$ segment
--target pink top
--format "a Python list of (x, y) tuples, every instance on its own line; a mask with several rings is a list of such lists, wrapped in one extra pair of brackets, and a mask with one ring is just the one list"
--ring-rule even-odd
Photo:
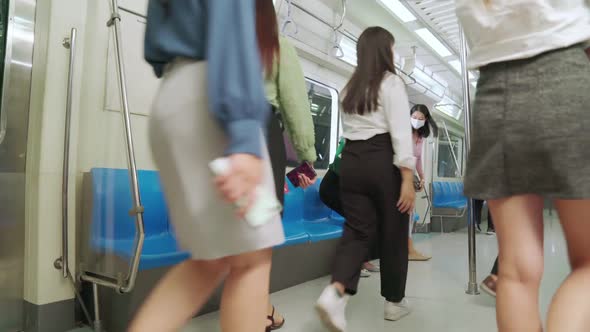
[(422, 158), (423, 144), (424, 139), (414, 134), (413, 141), (413, 152), (416, 159), (416, 169), (419, 176), (421, 180), (424, 178), (422, 162)]

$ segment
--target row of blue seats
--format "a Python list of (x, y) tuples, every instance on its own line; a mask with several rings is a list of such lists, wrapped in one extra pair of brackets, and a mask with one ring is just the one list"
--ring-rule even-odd
[[(91, 242), (92, 248), (98, 252), (110, 252), (128, 260), (133, 256), (136, 230), (134, 217), (128, 212), (132, 204), (128, 171), (123, 169), (95, 168), (90, 171), (92, 199)], [(138, 172), (140, 193), (144, 207), (144, 223), (145, 239), (139, 269), (144, 270), (177, 264), (189, 258), (190, 254), (179, 249), (172, 226), (169, 220), (168, 212), (161, 187), (158, 172), (142, 170)], [(283, 222), (286, 241), (282, 246), (286, 246), (304, 243), (310, 243), (339, 238), (342, 233), (344, 218), (324, 205), (319, 198), (320, 179), (311, 187), (306, 189), (296, 188), (287, 180), (288, 188), (285, 194), (285, 204)], [(415, 214), (415, 222), (420, 217)]]
[(432, 193), (433, 194), (432, 203), (433, 207), (438, 208), (444, 208), (461, 210), (467, 208), (467, 198), (463, 194), (463, 182), (433, 182), (432, 187), (433, 188)]
[[(92, 199), (91, 242), (93, 249), (99, 252), (110, 252), (129, 260), (133, 254), (136, 230), (134, 217), (129, 214), (129, 210), (132, 205), (128, 171), (123, 169), (95, 168), (90, 171)], [(158, 172), (141, 170), (138, 175), (142, 203), (145, 207), (144, 222), (145, 240), (140, 262), (140, 270), (172, 265), (176, 264), (190, 257), (189, 253), (179, 250), (172, 225), (169, 221), (168, 212), (161, 187)], [(341, 236), (344, 219), (325, 206), (319, 199), (319, 181), (312, 187), (305, 190), (295, 188), (287, 181), (289, 185), (288, 191), (285, 195), (285, 205), (283, 222), (286, 240), (283, 246), (320, 241), (337, 238)]]
[(319, 187), (321, 180), (316, 181), (314, 185), (304, 190), (300, 188), (296, 188), (287, 180), (287, 191), (285, 194), (285, 203), (283, 219), (286, 241), (283, 246), (291, 245), (308, 242), (317, 242), (332, 239), (339, 238), (342, 233), (344, 218), (324, 205), (319, 198)]

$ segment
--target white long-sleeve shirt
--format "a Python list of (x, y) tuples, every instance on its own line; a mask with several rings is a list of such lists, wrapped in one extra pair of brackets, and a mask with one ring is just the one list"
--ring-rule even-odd
[(343, 135), (346, 139), (355, 141), (362, 140), (367, 140), (377, 135), (390, 133), (394, 154), (393, 164), (400, 168), (404, 168), (415, 170), (416, 164), (416, 159), (413, 152), (409, 102), (404, 82), (400, 77), (392, 73), (387, 73), (382, 81), (379, 94), (379, 105), (377, 109), (371, 112), (367, 112), (363, 115), (342, 113)]
[(491, 63), (530, 58), (545, 52), (570, 46), (590, 40), (590, 0), (490, 0), (488, 5), (482, 0), (456, 0), (456, 7), (457, 15), (464, 29), (471, 50), (468, 62), (469, 69), (475, 69)]

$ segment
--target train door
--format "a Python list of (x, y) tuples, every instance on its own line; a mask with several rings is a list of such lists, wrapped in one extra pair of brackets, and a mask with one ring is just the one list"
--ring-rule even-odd
[(27, 0), (0, 0), (0, 78), (0, 158), (0, 331), (10, 332), (23, 330), (24, 320), (24, 301), (25, 211), (25, 166), (27, 154), (27, 141), (32, 61), (34, 34), (35, 1)]

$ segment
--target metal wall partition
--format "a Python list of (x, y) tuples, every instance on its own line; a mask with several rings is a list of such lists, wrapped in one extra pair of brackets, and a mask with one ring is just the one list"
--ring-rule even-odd
[[(461, 50), (460, 55), (462, 71), (464, 117), (465, 125), (465, 137), (466, 155), (469, 154), (471, 146), (471, 106), (469, 74), (467, 67), (467, 54), (468, 54), (466, 38), (462, 27), (460, 27), (460, 42)], [(467, 208), (468, 216), (468, 248), (469, 280), (466, 292), (471, 295), (475, 295), (479, 294), (477, 280), (476, 251), (476, 240), (475, 219), (472, 199), (468, 199), (468, 204)]]
[(0, 46), (3, 56), (0, 60), (0, 67), (3, 71), (0, 113), (0, 331), (6, 332), (21, 331), (24, 327), (24, 295), (25, 199), (25, 170), (27, 154), (27, 143), (35, 22), (36, 0), (1, 0), (0, 7)]

